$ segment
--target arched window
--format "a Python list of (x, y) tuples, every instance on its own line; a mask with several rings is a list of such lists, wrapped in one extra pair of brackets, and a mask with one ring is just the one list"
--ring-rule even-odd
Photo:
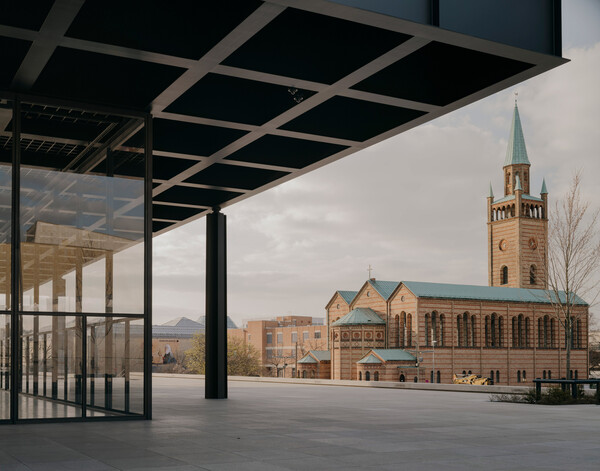
[(489, 325), (489, 316), (486, 316), (485, 319), (484, 331), (485, 339), (485, 347), (489, 347), (490, 345)]
[(470, 371), (469, 369), (468, 374), (471, 375), (472, 373), (471, 369)]
[(542, 318), (538, 318), (538, 328), (537, 332), (538, 338), (538, 348), (541, 348), (545, 346), (544, 343), (543, 319)]
[(313, 370), (311, 370), (311, 378), (314, 379), (315, 377), (315, 371)]
[(465, 369), (464, 371), (463, 369), (462, 374), (465, 375), (467, 374)]
[(519, 369), (517, 372), (517, 382), (520, 383), (521, 381), (521, 372)]
[(522, 347), (525, 345), (524, 338), (524, 318), (522, 314), (519, 314), (518, 319), (518, 347)]
[(439, 343), (438, 320), (438, 315), (436, 311), (433, 311), (431, 317), (432, 335), (432, 339), (436, 342), (432, 344), (434, 345), (438, 345)]
[(522, 372), (522, 381), (525, 382), (526, 380), (526, 372), (524, 369)]
[(408, 346), (412, 346), (412, 316), (411, 314), (407, 314), (407, 341)]
[(430, 382), (433, 383), (434, 381), (434, 372), (435, 371), (431, 370), (430, 375)]
[(576, 323), (577, 327), (577, 336), (576, 340), (577, 344), (577, 348), (582, 348), (582, 340), (581, 325), (581, 321), (579, 318)]
[(463, 313), (464, 339), (463, 345), (466, 347), (470, 346), (469, 342), (470, 332), (470, 321), (469, 317), (470, 317), (468, 312), (464, 312), (466, 313)]
[(380, 372), (376, 371), (374, 373), (374, 381), (379, 381), (379, 373)]
[(490, 327), (491, 331), (491, 346), (493, 347), (497, 347), (497, 318), (496, 313), (492, 313), (491, 318), (491, 323)]
[[(439, 370), (437, 372), (437, 383), (441, 383), (441, 374)], [(576, 373), (577, 375), (577, 372)]]
[(549, 330), (549, 318), (546, 314), (543, 319), (543, 348), (547, 348), (551, 346), (551, 333)]
[(395, 342), (395, 346), (400, 346), (399, 341), (400, 320), (400, 316), (396, 315), (394, 318), (394, 322), (395, 336), (392, 336), (392, 338)]
[(439, 320), (439, 346), (444, 346), (445, 340), (445, 318), (444, 314), (441, 314)]
[(400, 321), (401, 321), (400, 332), (400, 336), (399, 343), (400, 341), (400, 346), (405, 346), (406, 344), (406, 321), (407, 321), (405, 312), (402, 312), (401, 315)]
[(307, 376), (307, 372), (306, 371), (302, 371), (302, 377), (304, 380)]
[(358, 377), (359, 381), (362, 381), (362, 372), (359, 371), (359, 379)]
[(503, 285), (508, 284), (508, 268), (507, 266), (503, 266), (501, 269), (501, 284)]
[(366, 381), (370, 381), (370, 373), (368, 370), (365, 374), (365, 379)]
[(462, 346), (462, 335), (461, 316), (459, 315), (457, 315), (457, 346)]
[(530, 318), (526, 316), (525, 321), (525, 328), (524, 341), (524, 345), (522, 346), (529, 348), (530, 346)]
[(552, 348), (556, 348), (556, 321), (553, 317), (550, 322), (550, 347)]
[(399, 376), (399, 381), (401, 382), (405, 382), (405, 376), (402, 372)]
[(535, 265), (532, 265), (531, 264), (529, 273), (530, 277), (530, 283), (531, 285), (535, 285), (536, 283), (536, 269)]
[(542, 374), (543, 379), (546, 379), (546, 370), (543, 370), (543, 376)]
[(578, 379), (578, 370), (575, 370), (574, 373), (574, 379)]
[(431, 314), (427, 313), (424, 320), (425, 322), (425, 345), (429, 347), (431, 339), (430, 320), (430, 315)]
[(493, 383), (494, 380), (494, 370), (491, 370), (490, 373), (490, 378)]
[(496, 372), (496, 381), (494, 382), (499, 383), (500, 381), (500, 373), (498, 369)]
[(476, 346), (476, 322), (475, 315), (471, 315), (471, 328), (470, 332), (471, 336), (471, 346), (474, 347)]
[(552, 379), (551, 370), (548, 370), (548, 379)]
[(498, 318), (498, 330), (497, 345), (498, 347), (502, 347), (503, 343), (503, 319), (500, 315)]
[(515, 349), (518, 345), (518, 338), (517, 321), (517, 317), (512, 317), (512, 345)]

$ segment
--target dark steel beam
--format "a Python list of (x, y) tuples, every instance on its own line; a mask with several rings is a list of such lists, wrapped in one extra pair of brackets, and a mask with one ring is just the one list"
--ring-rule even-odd
[(87, 173), (106, 158), (107, 152), (116, 148), (126, 141), (140, 130), (144, 126), (144, 122), (138, 119), (132, 119), (122, 126), (122, 127), (113, 137), (102, 144), (96, 149), (81, 163), (77, 166), (80, 156), (72, 161), (65, 167), (64, 171), (76, 169), (77, 173)]
[(260, 6), (199, 60), (194, 67), (187, 70), (172, 84), (161, 93), (151, 104), (152, 113), (162, 111), (182, 95), (221, 62), (285, 10), (285, 7), (265, 2)]
[[(413, 37), (353, 72), (286, 111), (254, 130), (216, 152), (203, 161), (199, 162), (178, 175), (170, 179), (168, 183), (163, 184), (153, 189), (153, 195), (156, 196), (193, 175), (215, 163), (220, 161), (229, 155), (265, 135), (271, 133), (290, 121), (305, 113), (352, 86), (384, 68), (419, 49), (431, 41), (420, 38)], [(354, 150), (364, 147), (356, 145)]]
[(226, 217), (217, 206), (207, 217), (206, 242), (206, 306), (205, 313), (206, 317), (205, 336), (205, 398), (210, 399), (222, 399), (227, 398), (227, 306), (226, 243)]
[(27, 90), (31, 88), (40, 74), (57, 47), (79, 11), (85, 0), (56, 0), (48, 14), (35, 40), (31, 46), (13, 79), (12, 88), (19, 90)]

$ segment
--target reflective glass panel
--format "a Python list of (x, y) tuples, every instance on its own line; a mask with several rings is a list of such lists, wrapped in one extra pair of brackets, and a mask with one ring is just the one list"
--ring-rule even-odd
[(10, 419), (10, 397), (11, 363), (11, 340), (10, 315), (2, 314), (0, 317), (0, 419)]
[(22, 310), (44, 312), (143, 313), (144, 227), (144, 210), (143, 149), (126, 146), (128, 140), (143, 128), (144, 121), (76, 110), (22, 103), (20, 218), (22, 282), (23, 286)]
[(143, 320), (130, 318), (90, 317), (87, 321), (87, 416), (134, 414), (143, 414), (144, 370), (144, 347)]
[(20, 369), (18, 389), (19, 393), (19, 419), (77, 417), (81, 417), (82, 389), (82, 332), (83, 318), (71, 316), (23, 315), (20, 319)]
[(12, 129), (12, 122), (13, 104), (11, 100), (0, 99), (0, 311), (6, 310), (10, 310), (11, 272), (11, 231), (12, 227), (11, 223), (12, 207), (12, 150), (13, 146)]

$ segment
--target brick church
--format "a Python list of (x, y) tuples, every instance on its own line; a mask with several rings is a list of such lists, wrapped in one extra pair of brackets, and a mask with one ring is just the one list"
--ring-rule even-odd
[[(530, 166), (518, 110), (515, 104), (507, 153), (503, 168), (504, 196), (495, 200), (491, 185), (487, 203), (488, 245), (488, 286), (461, 285), (424, 282), (367, 280), (358, 291), (336, 291), (327, 305), (327, 350), (311, 351), (298, 361), (298, 377), (369, 381), (409, 381), (450, 383), (454, 374), (473, 373), (492, 378), (495, 384), (512, 385), (531, 382), (533, 378), (560, 378), (565, 376), (565, 332), (555, 316), (547, 295), (546, 255), (548, 236), (548, 196), (544, 180), (539, 197), (530, 194)], [(571, 353), (572, 378), (588, 378), (588, 303), (578, 298)]]

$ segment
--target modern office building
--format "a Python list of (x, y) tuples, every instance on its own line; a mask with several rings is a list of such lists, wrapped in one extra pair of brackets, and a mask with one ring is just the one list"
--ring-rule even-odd
[(194, 2), (91, 0), (24, 0), (0, 2), (0, 322), (2, 326), (2, 382), (0, 421), (151, 418), (152, 237), (207, 216), (206, 317), (207, 353), (206, 398), (226, 398), (226, 223), (223, 208), (565, 63), (561, 55), (561, 5), (559, 0), (415, 0), (399, 2), (391, 0), (229, 0)]

